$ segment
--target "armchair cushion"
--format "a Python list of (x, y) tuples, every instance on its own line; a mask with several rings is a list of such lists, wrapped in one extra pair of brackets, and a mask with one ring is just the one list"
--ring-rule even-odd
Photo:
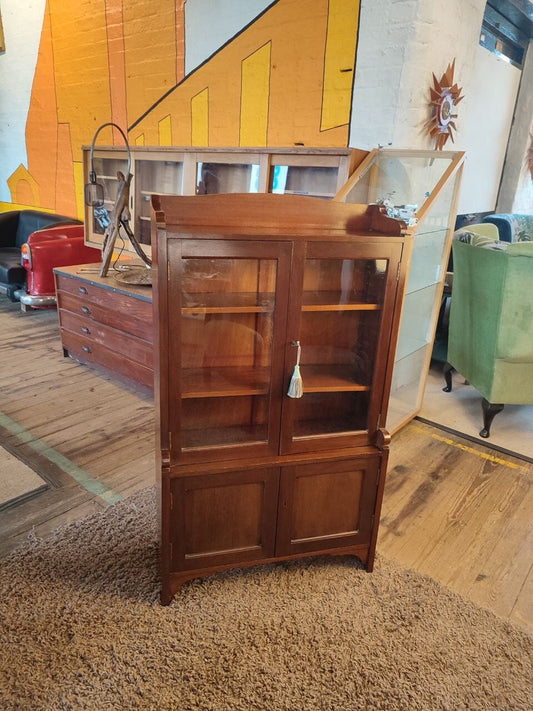
[(19, 247), (7, 247), (3, 248), (0, 248), (0, 283), (5, 284), (23, 284), (25, 280), (25, 270), (21, 264), (21, 252)]
[(499, 239), (506, 242), (533, 241), (533, 215), (510, 213), (494, 213), (484, 217), (482, 222), (496, 225), (499, 232)]

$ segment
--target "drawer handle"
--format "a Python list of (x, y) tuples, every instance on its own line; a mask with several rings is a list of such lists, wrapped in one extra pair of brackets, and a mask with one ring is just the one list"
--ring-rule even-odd
[(86, 345), (84, 345), (83, 347), (82, 345), (82, 350), (87, 353), (91, 353), (92, 352), (90, 347)]
[(87, 294), (88, 292), (86, 287), (80, 286), (79, 288), (79, 292), (83, 294)]
[(82, 306), (81, 309), (82, 313), (86, 314), (90, 314), (91, 313), (90, 308), (86, 306)]
[(90, 329), (87, 327), (82, 327), (81, 329), (82, 333), (86, 334), (90, 334)]

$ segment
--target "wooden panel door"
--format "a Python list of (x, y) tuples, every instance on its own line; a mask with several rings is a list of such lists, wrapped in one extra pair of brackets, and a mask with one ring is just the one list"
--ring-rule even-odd
[(299, 398), (283, 397), (282, 454), (335, 449), (375, 443), (376, 431), (384, 420), (384, 390), (398, 285), (398, 267), (402, 246), (397, 244), (362, 244), (309, 242), (305, 247), (300, 259), (296, 260), (291, 281), (290, 306), (285, 370), (286, 394), (297, 355), (297, 344), (301, 348), (300, 371), (304, 393)]
[(171, 463), (200, 462), (278, 454), (283, 374), (283, 360), (287, 310), (291, 243), (258, 241), (177, 239), (168, 241), (169, 288), (167, 304), (170, 326), (168, 330), (169, 360), (168, 364), (169, 392), (168, 408)]
[(276, 555), (295, 555), (312, 552), (326, 552), (331, 549), (370, 543), (377, 492), (380, 457), (368, 457), (329, 462), (325, 461), (318, 463), (287, 466), (282, 469), (281, 478)]
[(276, 518), (279, 480), (279, 468), (265, 468), (249, 471), (238, 471), (194, 476), (178, 477), (171, 480), (171, 510), (170, 514), (171, 572), (194, 570), (271, 558), (274, 554)]

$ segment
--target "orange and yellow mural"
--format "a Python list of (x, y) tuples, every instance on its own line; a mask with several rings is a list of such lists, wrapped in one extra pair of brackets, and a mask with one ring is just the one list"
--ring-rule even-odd
[[(90, 144), (97, 127), (110, 120), (126, 129), (131, 143), (136, 145), (263, 146), (347, 146), (351, 106), (360, 0), (279, 0), (265, 4), (265, 10), (221, 46), (205, 61), (185, 74), (187, 1), (183, 0), (158, 0), (156, 6), (149, 0), (46, 0), (46, 5), (26, 127), (27, 166), (21, 165), (7, 179), (12, 202), (0, 205), (3, 210), (25, 205), (72, 215), (83, 215), (83, 176), (80, 147)], [(122, 140), (106, 128), (99, 137), (99, 145)]]

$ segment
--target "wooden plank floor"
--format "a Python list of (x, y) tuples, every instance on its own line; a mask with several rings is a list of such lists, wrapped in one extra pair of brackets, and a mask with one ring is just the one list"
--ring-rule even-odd
[[(63, 357), (55, 310), (24, 312), (2, 296), (0, 300), (0, 395), (0, 443), (42, 474), (50, 483), (50, 489), (0, 513), (0, 558), (33, 535), (44, 536), (62, 524), (101, 509), (141, 488), (155, 484), (153, 395), (124, 384)], [(533, 465), (414, 421), (393, 437), (377, 552), (428, 575), (476, 602), (533, 631)]]

